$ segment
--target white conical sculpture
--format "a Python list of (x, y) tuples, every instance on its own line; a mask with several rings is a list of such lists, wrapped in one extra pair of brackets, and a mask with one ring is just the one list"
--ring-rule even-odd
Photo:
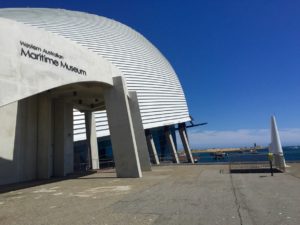
[(269, 151), (273, 153), (275, 156), (275, 164), (280, 163), (285, 169), (286, 165), (284, 157), (281, 143), (279, 133), (277, 127), (275, 116), (272, 116), (271, 119), (271, 142)]

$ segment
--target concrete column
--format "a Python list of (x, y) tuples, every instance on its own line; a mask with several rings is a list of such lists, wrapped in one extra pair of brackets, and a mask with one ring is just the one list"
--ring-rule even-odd
[(139, 159), (134, 131), (133, 127), (132, 118), (131, 114), (127, 95), (128, 93), (125, 81), (123, 77), (119, 76), (113, 78), (113, 82), (114, 86), (106, 90), (104, 95), (105, 99), (108, 121), (111, 137), (113, 153), (115, 164), (117, 176), (126, 178), (127, 177), (137, 178), (142, 177), (142, 174)]
[(149, 154), (146, 139), (141, 116), (138, 102), (137, 93), (134, 91), (130, 91), (129, 94), (129, 102), (132, 119), (133, 126), (135, 135), (138, 153), (141, 167), (142, 172), (143, 171), (151, 171), (151, 167)]
[(179, 131), (182, 142), (185, 152), (188, 162), (194, 164), (194, 160), (191, 152), (188, 140), (186, 131), (186, 127), (185, 123), (182, 123), (178, 125), (179, 127)]
[(178, 157), (176, 149), (172, 135), (170, 131), (169, 127), (165, 127), (165, 134), (169, 148), (171, 151), (173, 158), (173, 162), (178, 164), (180, 163)]
[(157, 165), (159, 165), (160, 164), (157, 152), (153, 138), (153, 137), (150, 130), (146, 130), (146, 138), (149, 151), (150, 156), (152, 156), (153, 163)]
[(90, 165), (92, 169), (99, 169), (99, 157), (97, 139), (95, 122), (95, 118), (94, 113), (90, 112), (85, 112), (85, 119), (86, 131), (88, 146), (88, 151), (89, 155)]
[(285, 159), (283, 155), (275, 154), (274, 155), (274, 166), (283, 172), (287, 171), (286, 170), (286, 166), (287, 167), (285, 163)]
[(73, 172), (73, 163), (74, 159), (73, 146), (73, 108), (71, 104), (65, 103), (62, 99), (54, 101), (54, 176), (64, 176), (68, 174)]
[(46, 179), (50, 178), (53, 174), (53, 130), (52, 105), (52, 101), (48, 93), (44, 93), (39, 95), (38, 96), (38, 113), (37, 117), (38, 125), (37, 139), (38, 137), (37, 158), (37, 179)]

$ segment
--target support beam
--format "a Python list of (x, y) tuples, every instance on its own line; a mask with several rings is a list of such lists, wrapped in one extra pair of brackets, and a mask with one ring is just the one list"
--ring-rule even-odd
[(129, 94), (129, 102), (132, 119), (133, 126), (136, 140), (137, 148), (138, 153), (140, 162), (141, 170), (144, 171), (151, 171), (151, 167), (148, 149), (144, 130), (141, 116), (138, 102), (137, 93), (134, 91), (130, 91)]
[(142, 174), (139, 159), (134, 131), (133, 127), (131, 114), (127, 95), (128, 93), (125, 81), (123, 77), (119, 76), (113, 78), (113, 87), (106, 90), (104, 95), (105, 99), (107, 114), (108, 121), (111, 137), (113, 153), (115, 163), (116, 171), (118, 177), (129, 178), (137, 178), (142, 177)]
[(171, 153), (173, 158), (173, 162), (177, 164), (179, 164), (180, 163), (178, 157), (176, 149), (172, 135), (170, 131), (170, 129), (167, 125), (165, 128), (165, 136), (167, 140), (168, 146), (171, 151)]
[(46, 179), (50, 178), (53, 174), (53, 130), (52, 105), (52, 101), (48, 93), (43, 93), (38, 96), (38, 108), (37, 112), (38, 112), (37, 119), (38, 123), (37, 127), (38, 131), (37, 133), (38, 139), (37, 154), (37, 179)]
[(71, 104), (65, 103), (63, 99), (54, 101), (54, 176), (64, 176), (68, 174), (73, 172), (73, 163), (74, 159), (73, 148), (73, 108)]
[(187, 136), (186, 127), (185, 123), (180, 123), (182, 124), (178, 124), (179, 128), (179, 131), (182, 142), (188, 162), (194, 164), (194, 161), (189, 144)]
[(160, 164), (157, 152), (153, 138), (153, 137), (150, 130), (146, 130), (146, 138), (149, 151), (149, 153), (151, 157), (154, 164), (158, 165)]
[(99, 163), (99, 157), (97, 139), (96, 130), (94, 113), (90, 111), (86, 112), (85, 113), (85, 119), (86, 131), (88, 148), (89, 162), (89, 167), (93, 169), (98, 169), (100, 168)]

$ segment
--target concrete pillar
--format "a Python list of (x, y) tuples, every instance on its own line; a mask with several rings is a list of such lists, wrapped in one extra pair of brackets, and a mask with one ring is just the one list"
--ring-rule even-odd
[(144, 130), (138, 102), (137, 93), (134, 91), (130, 91), (129, 94), (129, 102), (131, 115), (136, 141), (139, 158), (140, 162), (141, 170), (144, 171), (151, 171), (151, 167), (149, 153)]
[(38, 137), (37, 158), (37, 179), (46, 179), (50, 178), (53, 174), (53, 130), (52, 105), (52, 101), (48, 93), (44, 93), (39, 95), (38, 96), (38, 113), (37, 117), (38, 125), (37, 139)]
[(271, 141), (270, 150), (274, 155), (275, 166), (279, 168), (283, 171), (285, 171), (286, 164), (283, 152), (280, 138), (276, 122), (275, 116), (272, 116), (271, 119)]
[(157, 152), (153, 138), (153, 137), (150, 130), (146, 130), (146, 138), (149, 151), (149, 153), (152, 158), (153, 163), (157, 165), (159, 165), (160, 164)]
[(86, 131), (88, 146), (89, 159), (90, 163), (89, 163), (92, 169), (99, 169), (99, 157), (97, 139), (95, 122), (95, 118), (94, 113), (90, 112), (85, 112), (85, 119)]
[(128, 93), (125, 81), (123, 77), (119, 76), (113, 78), (113, 82), (114, 86), (106, 90), (104, 95), (105, 97), (106, 108), (108, 121), (111, 137), (112, 146), (117, 176), (120, 177), (137, 178), (142, 177), (142, 174), (139, 159), (136, 142), (128, 99)]
[(178, 157), (176, 149), (172, 135), (170, 131), (170, 128), (169, 127), (165, 127), (165, 136), (167, 140), (168, 146), (171, 151), (171, 153), (173, 157), (173, 162), (178, 164), (180, 163)]
[(68, 174), (73, 172), (73, 163), (74, 159), (73, 146), (73, 108), (71, 104), (65, 103), (62, 99), (54, 101), (54, 176), (64, 176)]
[(186, 127), (185, 123), (182, 123), (178, 125), (179, 127), (179, 131), (182, 142), (185, 152), (188, 162), (194, 164), (194, 160), (191, 152), (188, 140), (186, 131)]

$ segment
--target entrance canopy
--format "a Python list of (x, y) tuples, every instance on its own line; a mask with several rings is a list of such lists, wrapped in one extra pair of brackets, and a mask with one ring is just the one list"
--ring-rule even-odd
[(73, 105), (73, 107), (79, 111), (97, 111), (105, 109), (104, 92), (109, 86), (99, 82), (82, 82), (78, 83), (66, 85), (56, 88), (52, 89), (48, 91), (50, 94), (51, 98), (56, 99), (62, 99), (66, 102)]
[[(15, 101), (52, 89), (61, 87), (55, 91), (57, 95), (65, 95), (70, 98), (77, 100), (74, 105), (81, 111), (88, 108), (101, 109), (101, 103), (103, 100), (98, 96), (101, 90), (96, 88), (105, 85), (112, 86), (112, 76), (121, 75), (121, 72), (113, 65), (105, 59), (81, 46), (67, 39), (52, 33), (21, 23), (8, 19), (0, 18), (0, 50), (0, 107)], [(98, 93), (92, 100), (86, 101), (84, 99), (85, 95), (95, 94)], [(82, 98), (80, 99), (80, 93)]]

